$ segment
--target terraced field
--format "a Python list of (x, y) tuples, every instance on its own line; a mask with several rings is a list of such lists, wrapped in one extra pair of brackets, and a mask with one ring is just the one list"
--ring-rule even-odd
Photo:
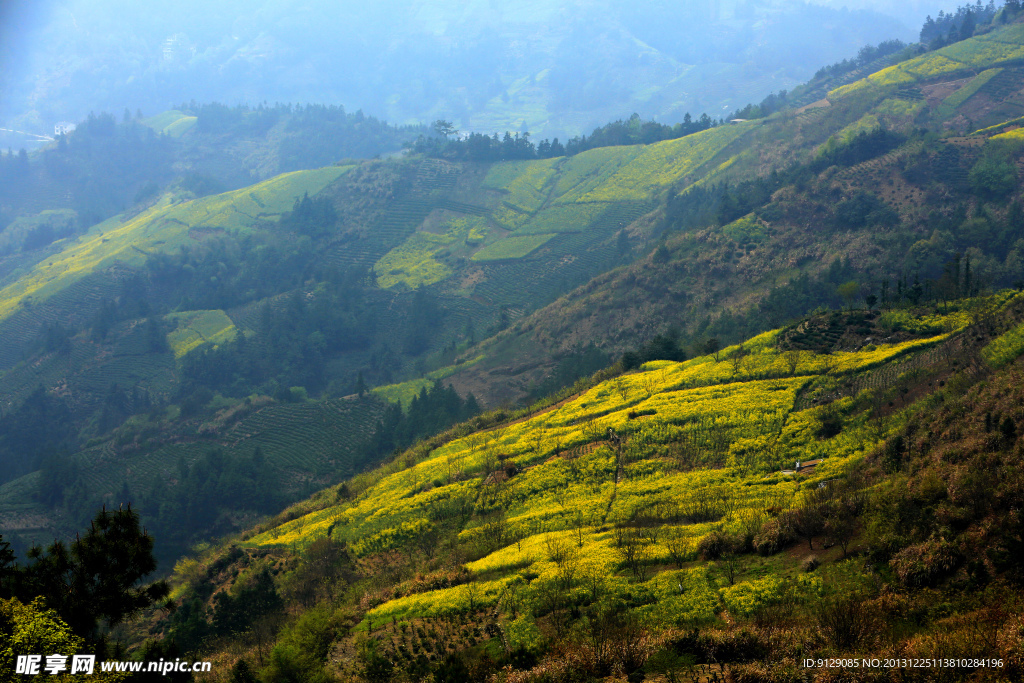
[(1002, 73), (1003, 69), (989, 69), (979, 74), (975, 77), (966, 85), (948, 97), (943, 100), (939, 107), (939, 114), (942, 116), (950, 116), (959, 107), (985, 87), (993, 79)]
[(483, 182), (482, 188), (502, 191), (504, 203), (514, 210), (527, 214), (535, 213), (546, 201), (550, 190), (549, 184), (557, 176), (557, 169), (563, 162), (563, 158), (531, 161), (520, 161), (506, 162), (492, 166)]
[(401, 284), (411, 289), (440, 282), (454, 274), (449, 266), (439, 261), (435, 257), (452, 249), (461, 249), (463, 245), (480, 243), (484, 238), (487, 231), (485, 220), (477, 215), (469, 218), (456, 218), (448, 221), (440, 227), (444, 232), (416, 231), (402, 243), (380, 258), (374, 266), (378, 285), (386, 289)]
[(551, 196), (554, 203), (568, 203), (577, 201), (594, 189), (602, 185), (621, 168), (643, 153), (643, 146), (636, 146), (598, 148), (581, 153), (567, 159), (561, 168)]
[(612, 264), (618, 256), (613, 236), (649, 210), (653, 204), (638, 202), (621, 202), (612, 205), (582, 232), (559, 234), (546, 242), (540, 252), (517, 260), (497, 262), (486, 266), (486, 279), (474, 288), (474, 296), (490, 302), (524, 306), (530, 311), (541, 302), (548, 302), (593, 277)]
[[(641, 149), (638, 154), (627, 163), (623, 163), (607, 176), (602, 175), (609, 170), (608, 163), (601, 168), (601, 181), (593, 184), (581, 183), (565, 194), (559, 196), (558, 202), (602, 202), (645, 201), (669, 186), (681, 181), (715, 158), (726, 148), (759, 124), (753, 123), (722, 126), (674, 140), (670, 140), (649, 145)], [(577, 156), (584, 157), (590, 151)]]
[(400, 403), (404, 410), (408, 408), (414, 398), (424, 389), (429, 389), (435, 382), (439, 382), (452, 375), (458, 370), (471, 366), (481, 359), (477, 358), (458, 365), (442, 368), (429, 373), (423, 377), (405, 382), (377, 387), (370, 391), (373, 395), (388, 403)]
[(558, 205), (542, 210), (528, 222), (517, 230), (517, 234), (544, 234), (570, 232), (581, 232), (585, 230), (613, 205), (604, 203), (594, 203), (586, 204), (575, 203), (567, 205)]
[(553, 238), (555, 234), (536, 234), (520, 235), (516, 234), (505, 238), (481, 249), (473, 255), (472, 260), (476, 262), (498, 261), (508, 259), (518, 259), (528, 255)]
[(17, 305), (7, 316), (0, 318), (0, 333), (6, 342), (0, 345), (0, 368), (9, 368), (21, 359), (23, 346), (39, 336), (48, 324), (59, 323), (67, 327), (83, 326), (91, 319), (104, 300), (112, 300), (120, 294), (123, 283), (134, 274), (128, 269), (116, 264), (74, 280), (66, 287), (55, 292), (51, 297), (44, 299), (30, 295), (19, 300)]

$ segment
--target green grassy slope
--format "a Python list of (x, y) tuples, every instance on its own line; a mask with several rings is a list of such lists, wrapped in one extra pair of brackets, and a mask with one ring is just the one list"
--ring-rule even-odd
[(158, 133), (163, 133), (175, 138), (182, 136), (196, 125), (198, 119), (194, 116), (190, 116), (182, 112), (175, 110), (169, 110), (155, 116), (141, 120), (143, 124), (151, 128)]
[[(442, 249), (446, 257), (467, 257), (477, 262), (521, 259), (529, 255), (559, 234), (577, 233), (582, 236), (574, 241), (560, 240), (552, 245), (551, 258), (545, 260), (554, 263), (608, 240), (613, 230), (625, 228), (631, 220), (607, 221), (617, 207), (653, 205), (668, 188), (677, 184), (688, 185), (703, 177), (729, 147), (751, 130), (750, 124), (711, 129), (695, 135), (650, 145), (597, 148), (569, 158), (496, 163), (489, 168), (479, 187), (465, 190), (475, 194), (480, 216), (472, 225), (456, 220), (439, 227), (426, 225), (375, 264), (380, 286), (414, 288), (461, 276), (462, 272), (439, 263), (435, 257)], [(478, 290), (488, 287), (487, 280), (505, 280), (499, 271), (476, 286)], [(532, 278), (521, 273), (516, 279), (529, 285)], [(589, 269), (595, 275), (601, 267)], [(469, 237), (473, 230), (480, 238)]]

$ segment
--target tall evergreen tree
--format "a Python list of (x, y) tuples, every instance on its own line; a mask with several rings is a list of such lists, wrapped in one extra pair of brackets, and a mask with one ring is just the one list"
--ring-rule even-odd
[(79, 536), (68, 546), (57, 540), (46, 550), (36, 546), (28, 552), (29, 565), (17, 570), (13, 578), (15, 596), (27, 603), (37, 596), (43, 596), (48, 607), (54, 609), (76, 633), (88, 639), (96, 639), (101, 621), (112, 627), (167, 596), (169, 589), (163, 580), (144, 587), (139, 582), (157, 568), (153, 552), (153, 540), (140, 526), (138, 515), (129, 506), (115, 511), (101, 510), (84, 536)]

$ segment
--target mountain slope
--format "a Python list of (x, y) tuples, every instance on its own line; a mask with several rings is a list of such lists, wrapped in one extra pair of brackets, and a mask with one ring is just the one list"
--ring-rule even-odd
[[(454, 385), (491, 401), (514, 400), (559, 373), (559, 363), (570, 363), (589, 342), (614, 357), (675, 327), (684, 346), (712, 337), (731, 341), (799, 316), (817, 307), (844, 305), (838, 287), (853, 280), (859, 288), (854, 297), (903, 297), (915, 281), (936, 295), (945, 271), (957, 258), (970, 258), (977, 286), (1008, 286), (1024, 280), (1020, 185), (1017, 181), (1022, 157), (1016, 135), (1024, 93), (1024, 72), (1011, 61), (1021, 46), (1021, 24), (1012, 24), (915, 58), (838, 89), (813, 107), (779, 112), (757, 122), (725, 164), (708, 179), (674, 185), (665, 203), (630, 232), (667, 233), (664, 248), (622, 271), (605, 274), (469, 353), (488, 359), (452, 376)], [(888, 83), (886, 73), (917, 74)], [(945, 66), (933, 75), (923, 65), (939, 62)]]
[[(0, 331), (8, 342), (0, 359), (8, 368), (0, 382), (14, 418), (31, 423), (26, 402), (43, 386), (80, 435), (62, 447), (81, 453), (43, 474), (27, 474), (44, 466), (45, 453), (22, 453), (4, 479), (27, 475), (4, 488), (6, 529), (28, 540), (76, 525), (78, 512), (124, 488), (145, 491), (152, 462), (165, 462), (164, 472), (195, 466), (214, 447), (225, 447), (228, 462), (243, 462), (250, 456), (215, 415), (245, 409), (236, 403), (255, 393), (289, 401), (301, 391), (335, 396), (353, 391), (359, 375), (381, 385), (429, 362), (439, 369), (429, 375), (440, 380), (471, 361), (457, 354), (478, 331), (492, 330), (630, 255), (622, 227), (655, 203), (663, 189), (686, 174), (706, 175), (728, 147), (746, 134), (746, 127), (731, 127), (654, 145), (593, 150), (568, 159), (490, 164), (454, 164), (432, 160), (377, 162), (285, 174), (241, 190), (185, 201), (167, 195), (140, 213), (108, 220), (77, 239), (65, 240), (47, 257), (0, 292)], [(294, 461), (263, 448), (267, 464), (297, 477), (287, 496), (308, 492), (302, 472), (323, 483), (324, 458)], [(332, 456), (342, 473), (363, 460), (339, 447)], [(377, 395), (411, 397), (428, 383), (418, 379), (410, 387), (378, 390)], [(330, 206), (328, 217), (304, 224), (305, 207)], [(223, 512), (238, 523), (248, 512), (223, 498)], [(185, 416), (185, 403), (197, 406), (208, 428)], [(162, 410), (170, 400), (182, 406), (180, 419)], [(211, 389), (231, 398), (210, 404)], [(371, 432), (379, 412), (358, 428)], [(75, 473), (94, 469), (95, 483)], [(330, 441), (330, 430), (314, 438)]]
[[(412, 678), (459, 663), (479, 678), (503, 670), (516, 680), (567, 679), (571, 671), (599, 678), (618, 672), (730, 671), (751, 681), (798, 675), (802, 657), (882, 656), (929, 657), (944, 646), (958, 657), (1002, 657), (1002, 666), (964, 665), (982, 680), (999, 680), (1020, 667), (1019, 604), (996, 606), (1019, 575), (1020, 528), (1012, 502), (1019, 499), (1020, 411), (1021, 297), (1007, 293), (955, 303), (941, 311), (854, 311), (823, 316), (684, 363), (654, 361), (631, 373), (605, 379), (567, 401), (493, 430), (473, 431), (471, 426), (410, 450), (389, 465), (322, 494), (210, 554), (177, 578), (188, 616), (171, 618), (168, 631), (202, 652), (198, 634), (229, 636), (253, 653), (254, 642), (220, 627), (224, 601), (204, 598), (220, 588), (235, 595), (246, 581), (225, 579), (225, 563), (241, 563), (251, 574), (276, 566), (281, 594), (303, 601), (304, 582), (321, 577), (305, 615), (320, 614), (320, 627), (304, 616), (282, 631), (266, 675), (289, 662), (312, 676), (323, 670), (349, 681), (370, 675), (381, 658)], [(864, 345), (857, 350), (824, 354), (798, 349), (820, 323), (828, 323)], [(285, 654), (302, 633), (331, 639), (320, 660)], [(922, 612), (911, 625), (896, 615), (932, 603), (946, 586), (947, 610)], [(919, 331), (902, 343), (869, 343), (879, 335), (902, 329)], [(882, 576), (874, 583), (849, 556), (860, 558)], [(971, 477), (982, 459), (990, 463), (992, 478)], [(1010, 638), (994, 648), (979, 647), (998, 632)], [(224, 651), (217, 655), (226, 667), (239, 657)]]
[[(492, 406), (551, 393), (635, 350), (634, 359), (702, 353), (710, 337), (728, 345), (825, 306), (850, 306), (870, 299), (888, 305), (949, 300), (1020, 279), (1022, 198), (1016, 179), (1022, 151), (1013, 142), (1014, 117), (967, 136), (938, 134), (981, 113), (997, 118), (1011, 111), (1024, 85), (1011, 63), (969, 78), (978, 61), (908, 87), (864, 85), (804, 107), (659, 143), (597, 148), (569, 157), (483, 163), (412, 156), (278, 176), (253, 187), (196, 199), (186, 190), (102, 224), (85, 236), (59, 241), (5, 281), (1, 391), (6, 395), (4, 457), (16, 464), (5, 471), (11, 492), (5, 504), (35, 511), (18, 527), (33, 536), (66, 527), (64, 496), (81, 477), (44, 463), (78, 452), (110, 482), (119, 480), (131, 457), (159, 458), (158, 449), (209, 422), (216, 437), (226, 434), (216, 415), (265, 395), (281, 404), (329, 401), (373, 388), (377, 397), (401, 399), (406, 406), (434, 381), (444, 381)], [(944, 49), (984, 53), (986, 46), (1019, 43), (1019, 25), (1012, 23)], [(359, 430), (380, 435), (373, 453), (342, 458), (354, 468), (397, 447), (369, 416)], [(844, 341), (824, 337), (806, 348), (847, 350)], [(106, 490), (75, 500), (113, 500), (119, 493)], [(190, 468), (206, 454), (186, 449), (183, 464)], [(241, 509), (225, 506), (225, 520)]]

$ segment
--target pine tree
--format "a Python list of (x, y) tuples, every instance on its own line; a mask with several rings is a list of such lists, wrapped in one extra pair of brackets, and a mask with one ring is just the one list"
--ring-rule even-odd
[(4, 540), (2, 535), (0, 535), (0, 599), (6, 599), (12, 597), (13, 582), (15, 574), (15, 557), (10, 544)]
[(48, 607), (55, 609), (77, 634), (89, 639), (95, 638), (100, 620), (113, 627), (167, 596), (169, 589), (164, 581), (141, 587), (138, 582), (156, 569), (156, 561), (152, 554), (153, 540), (139, 525), (139, 516), (129, 507), (109, 512), (104, 505), (84, 536), (80, 536), (68, 547), (56, 540), (47, 550), (35, 546), (27, 553), (31, 564), (19, 570), (15, 578), (15, 594), (24, 601), (43, 595)]

